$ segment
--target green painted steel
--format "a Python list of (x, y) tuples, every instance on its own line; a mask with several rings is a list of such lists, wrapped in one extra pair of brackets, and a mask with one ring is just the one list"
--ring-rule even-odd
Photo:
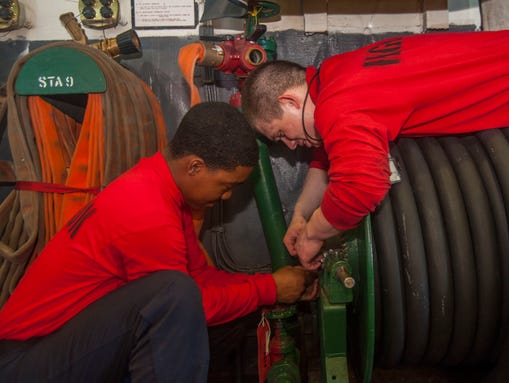
[[(267, 146), (262, 140), (258, 139), (259, 153), (258, 165), (251, 175), (254, 185), (254, 194), (264, 234), (271, 257), (272, 270), (275, 271), (287, 265), (296, 263), (289, 254), (282, 240), (287, 228), (286, 221), (283, 214), (278, 191), (274, 176)], [(296, 318), (296, 305), (275, 305), (266, 314), (272, 328), (279, 329), (279, 335), (278, 339), (281, 348), (284, 344), (286, 351), (281, 355), (281, 359), (274, 363), (269, 370), (267, 379), (268, 383), (297, 383), (301, 382), (298, 362), (291, 356), (298, 352), (295, 344), (293, 335), (287, 329)], [(289, 348), (293, 352), (288, 352)]]
[(274, 336), (271, 342), (276, 342), (273, 344), (271, 343), (271, 356), (275, 361), (271, 366), (268, 372), (267, 379), (267, 383), (301, 383), (300, 368), (300, 353), (295, 340), (299, 329), (298, 321), (295, 316), (289, 320), (287, 319), (281, 319), (271, 320), (271, 326)]
[(352, 273), (355, 277), (357, 283), (354, 289), (353, 307), (350, 313), (350, 325), (349, 330), (350, 338), (356, 339), (356, 344), (350, 349), (350, 353), (354, 368), (359, 382), (368, 383), (371, 381), (374, 359), (375, 329), (375, 303), (374, 264), (373, 241), (370, 216), (367, 216), (357, 228), (349, 233), (352, 239), (349, 251), (352, 258)]
[[(358, 382), (367, 383), (371, 381), (374, 358), (375, 318), (373, 247), (370, 217), (368, 215), (357, 228), (346, 232), (340, 248), (328, 251), (320, 281), (321, 284), (318, 315), (319, 319), (323, 381), (327, 383), (349, 383), (348, 367), (352, 365)], [(286, 265), (294, 263), (294, 259), (288, 253), (282, 241), (287, 227), (282, 211), (277, 187), (274, 179), (267, 146), (264, 142), (258, 140), (260, 151), (259, 165), (253, 173), (254, 180), (255, 198), (272, 261), (273, 272)], [(337, 271), (342, 266), (355, 279), (355, 286), (349, 289), (339, 280)], [(274, 317), (293, 317), (295, 308), (291, 306), (276, 309)], [(273, 372), (273, 377), (280, 375), (275, 372), (286, 371), (281, 364)], [(347, 348), (347, 339), (353, 339), (352, 343)], [(294, 373), (288, 372), (290, 377)]]
[[(323, 375), (323, 382), (345, 383), (349, 382), (348, 366), (352, 367), (357, 382), (370, 383), (374, 359), (375, 319), (374, 276), (373, 249), (370, 217), (366, 217), (358, 227), (345, 233), (344, 237), (335, 248), (330, 248), (325, 253), (323, 271), (320, 280), (321, 290), (318, 313), (321, 343)], [(355, 284), (352, 288), (348, 288), (341, 280), (338, 272), (340, 268), (349, 276), (353, 277)], [(347, 338), (352, 342), (347, 346)]]
[(282, 241), (287, 228), (286, 220), (283, 214), (277, 186), (274, 177), (267, 146), (262, 140), (258, 139), (258, 144), (260, 153), (258, 164), (251, 176), (254, 183), (254, 194), (263, 230), (271, 257), (272, 265), (272, 270), (275, 271), (282, 267), (290, 264), (294, 264), (294, 258), (290, 256)]
[(287, 359), (282, 359), (282, 360), (275, 362), (271, 367), (267, 376), (267, 383), (298, 383), (301, 381), (300, 378), (299, 366), (295, 363)]
[(20, 70), (15, 83), (15, 90), (18, 95), (40, 95), (73, 94), (102, 93), (106, 90), (106, 81), (103, 72), (94, 60), (86, 54), (78, 50), (67, 47), (51, 47), (36, 54), (27, 61)]
[(322, 369), (322, 381), (325, 383), (347, 383), (349, 380), (347, 353), (347, 311), (346, 304), (340, 303), (331, 303), (322, 286), (319, 301), (318, 319), (320, 335), (320, 342)]

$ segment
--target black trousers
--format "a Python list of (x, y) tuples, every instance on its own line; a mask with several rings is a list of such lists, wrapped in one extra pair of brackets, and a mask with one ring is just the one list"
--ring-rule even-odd
[(25, 341), (0, 341), (0, 382), (11, 383), (68, 383), (161, 382), (198, 383), (207, 381), (209, 358), (208, 336), (199, 289), (189, 276), (177, 271), (160, 271), (132, 282), (110, 293), (91, 304), (57, 331), (46, 336)]

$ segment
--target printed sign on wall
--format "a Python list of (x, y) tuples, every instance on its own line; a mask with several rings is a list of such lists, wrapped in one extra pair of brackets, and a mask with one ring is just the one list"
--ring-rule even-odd
[(197, 9), (194, 0), (133, 0), (132, 5), (133, 26), (137, 29), (155, 29), (178, 28), (194, 28), (197, 24)]

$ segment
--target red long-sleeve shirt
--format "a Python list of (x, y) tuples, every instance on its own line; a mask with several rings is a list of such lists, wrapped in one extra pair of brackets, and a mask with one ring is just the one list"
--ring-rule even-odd
[(323, 152), (317, 151), (311, 166), (328, 170), (329, 183), (320, 206), (326, 219), (337, 228), (345, 230), (355, 227), (361, 219), (375, 209), (389, 189), (388, 144), (399, 136), (432, 136), (464, 133), (509, 126), (509, 31), (435, 33), (389, 38), (354, 51), (336, 55), (324, 61), (316, 77), (317, 70), (311, 66), (307, 70), (307, 80), (310, 85), (310, 95), (315, 105), (315, 126), (323, 140)]
[(258, 274), (252, 275), (228, 273), (207, 265), (205, 256), (200, 247), (194, 230), (190, 208), (186, 205), (180, 192), (162, 155), (158, 153), (151, 157), (141, 160), (139, 164), (106, 187), (92, 202), (81, 211), (50, 241), (27, 271), (12, 295), (0, 311), (0, 339), (16, 339), (23, 340), (53, 332), (88, 305), (109, 292), (131, 281), (158, 270), (178, 270), (191, 276), (201, 290), (205, 314), (209, 325), (220, 324), (251, 312), (261, 305), (275, 304), (277, 287), (271, 274)]

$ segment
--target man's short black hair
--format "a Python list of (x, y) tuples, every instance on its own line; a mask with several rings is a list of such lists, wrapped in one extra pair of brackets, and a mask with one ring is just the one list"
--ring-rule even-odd
[(232, 170), (239, 166), (254, 167), (258, 160), (258, 145), (256, 141), (256, 135), (241, 112), (234, 107), (224, 102), (202, 102), (192, 107), (183, 118), (170, 144), (170, 149), (174, 158), (180, 158), (187, 155), (194, 154), (202, 158), (208, 167), (216, 169)]

